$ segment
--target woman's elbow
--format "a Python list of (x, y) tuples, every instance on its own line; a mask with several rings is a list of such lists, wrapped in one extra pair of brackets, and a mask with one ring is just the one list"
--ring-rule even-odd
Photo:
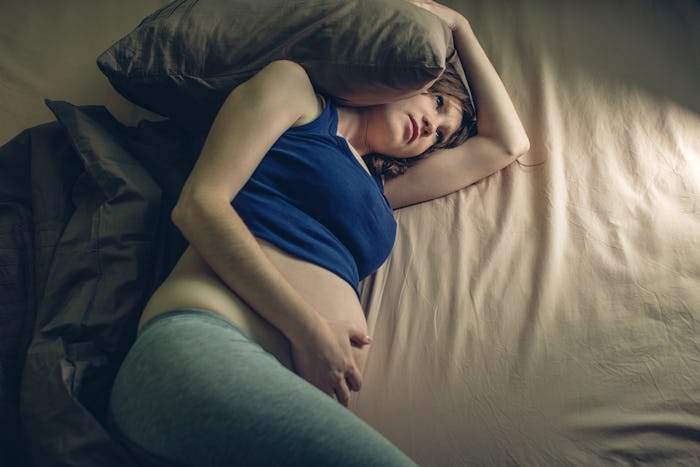
[(196, 197), (190, 196), (187, 195), (186, 190), (183, 190), (178, 200), (172, 209), (170, 215), (171, 221), (182, 233), (186, 235), (187, 226), (197, 221), (192, 218), (197, 215), (197, 211), (200, 209), (197, 205), (198, 203)]
[(188, 209), (186, 205), (181, 198), (178, 201), (172, 209), (170, 213), (170, 218), (175, 227), (184, 235), (186, 235), (186, 233), (188, 222)]
[(522, 131), (513, 131), (507, 134), (492, 136), (482, 135), (486, 138), (491, 141), (498, 150), (506, 157), (511, 160), (514, 160), (528, 152), (530, 148), (530, 141), (525, 132), (521, 130)]
[(530, 148), (530, 144), (529, 140), (525, 134), (517, 140), (511, 143), (506, 146), (506, 152), (509, 158), (516, 159), (524, 155), (529, 152)]
[(175, 205), (170, 212), (170, 218), (174, 225), (187, 237), (195, 231), (201, 230), (200, 225), (210, 225), (217, 222), (218, 219), (225, 218), (229, 215), (232, 208), (231, 203), (225, 194), (213, 192), (210, 188), (205, 190), (189, 189), (186, 187), (181, 193), (179, 198)]

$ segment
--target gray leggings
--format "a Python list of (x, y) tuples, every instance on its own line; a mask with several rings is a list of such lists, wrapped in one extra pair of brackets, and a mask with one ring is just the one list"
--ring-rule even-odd
[(344, 407), (283, 366), (231, 322), (211, 312), (188, 309), (178, 309), (159, 315), (146, 324), (119, 370), (110, 398), (110, 423), (119, 434), (151, 454), (178, 465), (195, 466), (267, 465), (400, 466), (416, 465), (397, 448)]

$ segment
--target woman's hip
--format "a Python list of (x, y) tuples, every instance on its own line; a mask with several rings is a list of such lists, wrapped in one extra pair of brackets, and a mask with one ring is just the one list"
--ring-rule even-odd
[(214, 313), (200, 310), (180, 309), (157, 315), (145, 325), (122, 365), (115, 381), (110, 402), (110, 419), (115, 430), (121, 435), (151, 453), (187, 465), (222, 465), (233, 460), (244, 465), (300, 464), (322, 460), (341, 465), (371, 459), (390, 461), (387, 465), (405, 465), (406, 458), (394, 447), (345, 408), (283, 366), (234, 324)]
[(291, 370), (293, 367), (289, 341), (280, 331), (260, 316), (257, 312), (252, 309), (232, 291), (216, 276), (212, 274), (206, 274), (200, 271), (196, 273), (182, 274), (172, 274), (155, 292), (150, 299), (141, 317), (139, 326), (141, 331), (152, 320), (175, 309), (187, 309), (206, 310), (232, 323), (236, 328), (273, 355), (285, 366)]

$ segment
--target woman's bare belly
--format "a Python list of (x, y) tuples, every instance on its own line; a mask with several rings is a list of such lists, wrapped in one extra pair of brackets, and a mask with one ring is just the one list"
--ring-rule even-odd
[[(193, 248), (189, 246), (168, 277), (152, 296), (143, 312), (139, 325), (139, 330), (152, 318), (162, 313), (178, 308), (193, 308), (207, 310), (218, 314), (232, 321), (263, 348), (272, 354), (284, 365), (293, 370), (293, 364), (289, 341), (280, 331), (265, 320), (237, 296), (208, 266)], [(258, 240), (263, 250), (271, 261), (296, 290), (326, 319), (349, 322), (366, 331), (366, 319), (354, 289), (344, 280), (327, 270), (316, 265), (291, 256), (262, 240)], [(367, 349), (353, 348), (357, 365), (362, 371)]]

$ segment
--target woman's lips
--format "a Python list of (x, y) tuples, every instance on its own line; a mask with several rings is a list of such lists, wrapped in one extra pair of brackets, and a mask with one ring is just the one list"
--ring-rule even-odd
[(413, 117), (409, 115), (410, 126), (410, 130), (409, 143), (411, 143), (417, 138), (418, 134), (418, 126)]

